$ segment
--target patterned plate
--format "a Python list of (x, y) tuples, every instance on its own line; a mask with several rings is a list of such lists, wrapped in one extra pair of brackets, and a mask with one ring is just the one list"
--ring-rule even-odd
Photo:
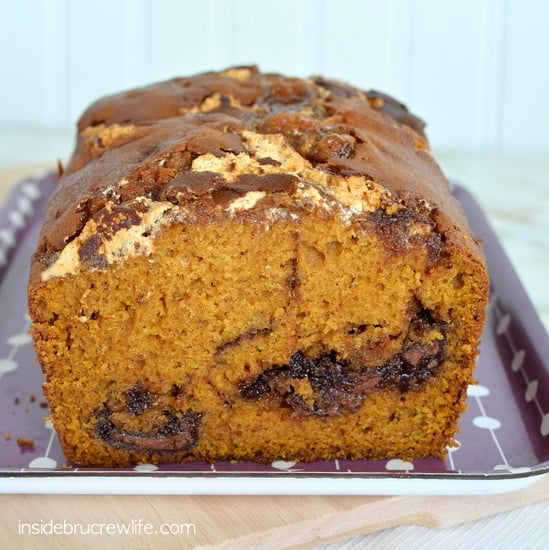
[(0, 449), (0, 492), (160, 493), (201, 494), (483, 494), (515, 490), (537, 480), (539, 475), (549, 472), (549, 339), (523, 288), (477, 203), (461, 186), (454, 186), (454, 193), (463, 205), (476, 234), (483, 238), (491, 275), (492, 289), (488, 318), (477, 368), (477, 384), (468, 387), (469, 408), (460, 420), (459, 447), (449, 450), (446, 460), (430, 459), (407, 462), (397, 458), (379, 461), (342, 460), (299, 463), (279, 461), (267, 466), (249, 462), (233, 463), (143, 464), (127, 469), (76, 469), (66, 463), (55, 432), (47, 418), (48, 410), (41, 391), (42, 373), (35, 361), (31, 340), (27, 333), (29, 320), (26, 311), (26, 286), (29, 260), (36, 242), (47, 198), (55, 185), (55, 175), (49, 174), (43, 177), (24, 180), (15, 187), (0, 210)]

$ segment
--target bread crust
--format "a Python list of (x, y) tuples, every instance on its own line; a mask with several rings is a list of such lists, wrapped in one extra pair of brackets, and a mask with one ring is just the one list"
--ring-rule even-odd
[[(296, 202), (303, 199), (295, 196), (296, 181), (310, 179), (336, 203), (352, 176), (366, 186), (363, 200), (378, 185), (388, 204), (413, 210), (428, 210), (428, 217), (437, 232), (483, 263), (482, 249), (470, 230), (461, 206), (449, 191), (449, 183), (430, 153), (422, 121), (410, 113), (405, 106), (390, 97), (375, 91), (365, 92), (343, 83), (319, 77), (305, 80), (264, 73), (251, 66), (181, 78), (118, 94), (99, 100), (87, 109), (78, 122), (78, 141), (76, 149), (51, 198), (31, 271), (32, 282), (57, 259), (59, 252), (82, 231), (86, 223), (109, 203), (135, 210), (135, 199), (143, 196), (182, 205), (198, 219), (215, 218), (221, 208), (250, 192), (265, 193), (254, 205), (255, 215), (267, 214), (269, 200), (278, 202), (281, 192)], [(231, 163), (202, 163), (206, 169), (196, 168), (200, 160), (254, 155), (253, 140), (245, 135), (274, 140), (273, 149), (276, 153), (276, 139), (282, 137), (286, 148), (295, 157), (282, 165), (271, 157), (255, 158), (255, 166), (241, 167), (238, 172), (242, 179), (230, 178)], [(275, 182), (272, 174), (286, 174)]]

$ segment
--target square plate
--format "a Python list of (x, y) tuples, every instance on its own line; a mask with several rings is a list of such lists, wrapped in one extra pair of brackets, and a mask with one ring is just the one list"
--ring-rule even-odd
[(159, 494), (348, 494), (485, 494), (511, 491), (527, 486), (549, 471), (549, 337), (479, 205), (463, 187), (454, 184), (453, 192), (464, 208), (474, 232), (483, 239), (492, 285), (489, 312), (476, 372), (477, 383), (468, 388), (468, 409), (460, 419), (459, 447), (449, 450), (446, 460), (430, 459), (406, 462), (396, 457), (390, 460), (339, 460), (299, 463), (280, 461), (265, 465), (250, 462), (228, 463), (144, 464), (124, 469), (98, 469), (74, 468), (66, 464), (54, 429), (47, 419), (48, 410), (41, 391), (43, 376), (36, 361), (28, 329), (26, 290), (29, 261), (34, 250), (48, 197), (57, 183), (55, 174), (26, 179), (14, 187), (0, 210), (0, 492)]

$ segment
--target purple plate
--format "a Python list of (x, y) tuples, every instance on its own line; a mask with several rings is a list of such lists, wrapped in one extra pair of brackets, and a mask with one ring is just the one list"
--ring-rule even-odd
[(245, 462), (194, 463), (150, 465), (144, 464), (125, 469), (96, 469), (74, 468), (66, 463), (55, 432), (47, 418), (48, 410), (42, 394), (43, 375), (35, 359), (31, 340), (27, 333), (29, 321), (26, 311), (26, 290), (29, 261), (34, 249), (48, 197), (55, 185), (56, 175), (49, 174), (41, 178), (28, 178), (13, 189), (0, 209), (0, 469), (0, 492), (208, 494), (485, 494), (519, 489), (537, 480), (541, 474), (549, 472), (549, 337), (478, 204), (464, 188), (456, 185), (452, 191), (464, 207), (475, 233), (483, 239), (491, 277), (492, 290), (488, 318), (476, 372), (477, 382), (468, 389), (468, 409), (460, 419), (459, 448), (450, 449), (446, 460), (430, 459), (407, 462), (398, 459), (374, 461), (333, 460), (310, 463), (277, 462), (267, 465)]

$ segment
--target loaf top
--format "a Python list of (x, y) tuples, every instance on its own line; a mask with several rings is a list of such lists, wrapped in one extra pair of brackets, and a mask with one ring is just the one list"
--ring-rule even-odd
[(95, 220), (95, 229), (108, 238), (117, 231), (142, 221), (151, 204), (174, 204), (189, 222), (208, 221), (220, 216), (251, 216), (269, 223), (296, 208), (321, 208), (327, 215), (338, 214), (347, 222), (378, 210), (395, 217), (402, 210), (418, 212), (431, 230), (480, 259), (482, 254), (458, 202), (451, 195), (447, 181), (430, 153), (423, 122), (409, 112), (405, 106), (380, 92), (365, 92), (340, 82), (319, 77), (301, 79), (262, 73), (253, 65), (179, 78), (101, 99), (87, 109), (79, 121), (77, 147), (50, 200), (31, 272), (31, 280), (49, 268), (68, 244), (77, 238), (89, 220)]

